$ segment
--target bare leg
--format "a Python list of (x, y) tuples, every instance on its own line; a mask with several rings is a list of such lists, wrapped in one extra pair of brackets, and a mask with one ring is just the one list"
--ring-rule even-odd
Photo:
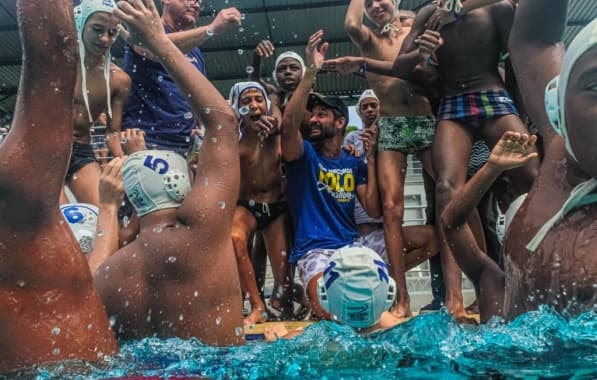
[(290, 268), (288, 260), (288, 252), (287, 239), (285, 233), (285, 229), (287, 216), (286, 214), (279, 217), (275, 220), (264, 230), (263, 235), (266, 248), (270, 261), (274, 278), (274, 289), (269, 302), (272, 307), (282, 312), (281, 318), (286, 320), (294, 317), (293, 312), (293, 303), (291, 297)]
[[(473, 140), (461, 125), (451, 121), (441, 120), (438, 126), (435, 137), (432, 150), (434, 168), (436, 172), (437, 214), (437, 222), (436, 226), (441, 227), (441, 214), (452, 198), (454, 193), (466, 182), (466, 178), (470, 152)], [(464, 309), (461, 285), (462, 279), (461, 271), (452, 254), (444, 236), (443, 228), (438, 228), (440, 244), (440, 254), (446, 289), (445, 305), (456, 319), (464, 318), (466, 314)]]
[(405, 240), (405, 247), (406, 251), (405, 260), (406, 270), (410, 270), (438, 253), (439, 249), (439, 244), (436, 235), (435, 228), (432, 226), (423, 225), (421, 226), (414, 226), (404, 227), (403, 229)]
[(389, 262), (392, 272), (392, 276), (396, 282), (397, 290), (397, 299), (392, 311), (397, 317), (406, 317), (411, 316), (410, 301), (406, 284), (405, 246), (402, 226), (404, 214), (404, 184), (406, 168), (406, 157), (403, 153), (395, 151), (383, 151), (378, 154), (378, 180), (383, 203), (383, 215), (384, 235)]
[(248, 243), (256, 228), (256, 221), (254, 217), (248, 210), (241, 206), (237, 206), (234, 213), (231, 234), (237, 262), (240, 281), (243, 294), (248, 293), (251, 305), (251, 312), (244, 320), (245, 325), (247, 325), (264, 322), (265, 305), (262, 299), (256, 283), (254, 272), (248, 249)]
[(99, 178), (101, 173), (101, 169), (98, 163), (91, 163), (80, 168), (68, 181), (68, 185), (78, 202), (83, 203), (87, 203), (99, 206)]

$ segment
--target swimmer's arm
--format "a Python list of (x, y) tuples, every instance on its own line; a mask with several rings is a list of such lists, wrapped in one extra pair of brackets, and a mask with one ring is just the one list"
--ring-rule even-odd
[(361, 185), (357, 186), (357, 196), (367, 214), (373, 218), (378, 218), (382, 216), (382, 209), (379, 190), (378, 186), (376, 158), (378, 134), (378, 129), (376, 125), (367, 128), (362, 132), (360, 137), (363, 142), (367, 163), (366, 167), (367, 173), (367, 181), (366, 185)]
[(344, 26), (345, 30), (354, 44), (361, 48), (371, 40), (371, 30), (363, 24), (363, 19), (365, 11), (364, 0), (351, 0), (345, 18)]
[[(185, 54), (197, 47), (201, 46), (207, 42), (210, 38), (207, 33), (209, 26), (202, 26), (200, 27), (178, 32), (167, 34), (168, 38)], [(160, 61), (150, 50), (134, 44), (133, 48), (137, 54), (141, 55), (150, 60), (155, 62)]]
[(88, 262), (92, 274), (111, 256), (119, 249), (119, 234), (118, 211), (124, 195), (124, 187), (122, 177), (122, 166), (126, 160), (117, 157), (105, 165), (100, 176), (99, 187), (99, 209), (98, 222), (96, 230), (97, 233), (94, 247), (88, 258)]
[(289, 101), (283, 114), (281, 129), (281, 137), (282, 156), (286, 162), (292, 162), (301, 158), (303, 154), (303, 140), (300, 131), (300, 126), (306, 111), (308, 96), (314, 84), (317, 73), (317, 69), (312, 67), (308, 67), (303, 78), (300, 82)]
[(393, 76), (409, 80), (413, 80), (413, 74), (417, 66), (425, 63), (422, 58), (416, 41), (418, 37), (425, 33), (427, 21), (436, 9), (435, 5), (429, 5), (423, 8), (422, 8), (416, 16), (411, 30), (406, 37), (400, 50), (393, 63), (392, 70)]
[(556, 134), (551, 128), (545, 111), (544, 98), (545, 87), (549, 81), (559, 74), (565, 50), (562, 38), (566, 25), (566, 21), (568, 0), (524, 0), (519, 3), (509, 41), (509, 49), (512, 62), (525, 107), (531, 119), (538, 127), (544, 141), (544, 145), (548, 147)]
[(115, 92), (112, 97), (112, 117), (109, 122), (106, 129), (106, 142), (114, 157), (122, 157), (124, 154), (119, 137), (122, 125), (122, 118), (124, 107), (128, 98), (132, 82), (130, 76), (123, 71), (117, 70), (115, 77), (116, 87)]

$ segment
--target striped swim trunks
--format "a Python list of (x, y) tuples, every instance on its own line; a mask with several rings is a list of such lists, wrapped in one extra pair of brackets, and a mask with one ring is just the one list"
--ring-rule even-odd
[(456, 95), (442, 98), (439, 109), (438, 120), (454, 120), (465, 124), (473, 129), (473, 132), (477, 132), (485, 125), (487, 121), (495, 117), (503, 116), (513, 114), (518, 116), (519, 113), (515, 105), (508, 92), (504, 90), (498, 90), (496, 91), (486, 91)]

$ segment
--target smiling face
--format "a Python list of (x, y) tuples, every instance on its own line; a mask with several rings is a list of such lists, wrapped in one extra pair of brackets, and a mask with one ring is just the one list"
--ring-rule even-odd
[(289, 92), (294, 91), (300, 82), (302, 78), (303, 73), (301, 63), (295, 59), (291, 58), (285, 58), (280, 61), (277, 66), (275, 71), (276, 79), (279, 85), (284, 91)]
[(85, 48), (87, 54), (97, 56), (105, 54), (110, 48), (117, 38), (119, 21), (114, 15), (106, 12), (96, 12), (88, 18), (83, 29), (83, 33), (82, 37)]
[(247, 114), (242, 116), (242, 123), (249, 131), (260, 132), (256, 122), (260, 120), (261, 116), (268, 115), (266, 99), (263, 93), (259, 89), (253, 88), (249, 88), (240, 93), (239, 104), (239, 108), (248, 107), (249, 111)]
[(592, 177), (597, 179), (597, 45), (584, 53), (575, 64), (570, 76), (566, 93), (566, 122), (569, 141), (581, 169)]
[(342, 136), (346, 121), (343, 116), (337, 116), (332, 108), (319, 104), (315, 104), (311, 110), (312, 114), (309, 120), (310, 131), (307, 139), (310, 141), (317, 142), (332, 138), (338, 133)]
[(372, 98), (366, 98), (360, 103), (359, 112), (360, 117), (364, 125), (369, 126), (375, 122), (379, 118), (380, 112), (379, 107), (379, 103), (376, 99)]
[(396, 14), (396, 6), (393, 0), (365, 0), (365, 11), (369, 19), (375, 23), (379, 27), (383, 26), (394, 21)]

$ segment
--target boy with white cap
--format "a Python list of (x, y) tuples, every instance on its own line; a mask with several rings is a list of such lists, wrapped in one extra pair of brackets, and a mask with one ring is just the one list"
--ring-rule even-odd
[[(123, 168), (125, 190), (140, 219), (140, 231), (137, 239), (110, 257), (94, 275), (96, 284), (110, 315), (115, 318), (114, 329), (121, 338), (140, 338), (148, 336), (191, 338), (195, 337), (207, 344), (229, 345), (242, 342), (242, 322), (240, 289), (230, 234), (233, 212), (239, 189), (238, 123), (232, 109), (213, 86), (166, 36), (156, 8), (152, 1), (130, 3), (122, 0), (114, 13), (128, 25), (131, 42), (150, 50), (168, 70), (179, 86), (180, 92), (187, 95), (193, 108), (204, 124), (206, 141), (199, 154), (195, 178), (191, 185), (186, 160), (175, 152), (147, 150), (130, 154)], [(208, 113), (198, 111), (207, 107), (212, 110)]]
[(266, 250), (269, 256), (274, 277), (274, 289), (269, 302), (271, 307), (281, 312), (283, 320), (293, 318), (293, 305), (290, 296), (290, 273), (287, 254), (288, 246), (286, 231), (288, 205), (286, 199), (281, 160), (281, 150), (279, 128), (281, 117), (278, 107), (272, 104), (264, 88), (258, 82), (238, 82), (231, 88), (229, 100), (240, 122), (241, 137), (239, 145), (241, 167), (240, 192), (234, 214), (231, 233), (236, 256), (243, 294), (248, 294), (251, 305), (251, 311), (244, 321), (246, 325), (265, 321), (266, 308), (258, 289), (249, 249), (250, 243), (256, 231), (262, 231)]
[(99, 206), (99, 194), (98, 190), (100, 173), (100, 167), (96, 160), (91, 144), (91, 134), (95, 122), (103, 114), (107, 114), (107, 124), (102, 126), (105, 130), (107, 146), (115, 157), (123, 156), (119, 135), (121, 128), (123, 109), (127, 99), (131, 84), (130, 76), (111, 62), (110, 48), (118, 37), (119, 20), (112, 14), (116, 7), (115, 0), (80, 0), (74, 8), (74, 15), (78, 38), (80, 57), (79, 79), (75, 91), (74, 111), (73, 148), (66, 178), (66, 182), (78, 202), (87, 203)]
[[(442, 216), (449, 230), (448, 237), (456, 247), (457, 257), (463, 269), (476, 274), (478, 290), (486, 292), (486, 299), (493, 298), (494, 302), (488, 302), (485, 309), (480, 305), (481, 319), (486, 320), (493, 314), (503, 315), (509, 319), (547, 303), (557, 310), (575, 314), (594, 309), (597, 299), (597, 291), (594, 284), (597, 273), (595, 222), (597, 215), (597, 186), (596, 155), (597, 133), (594, 127), (596, 103), (594, 82), (597, 58), (597, 19), (580, 31), (565, 53), (561, 42), (566, 20), (568, 0), (522, 0), (519, 4), (510, 41), (511, 56), (529, 115), (548, 142), (544, 161), (533, 187), (510, 223), (504, 242), (505, 267), (503, 271), (496, 267), (471, 240), (466, 229), (461, 227), (462, 222), (500, 172), (499, 165), (486, 164), (452, 201)], [(502, 140), (506, 139), (509, 152), (523, 158), (531, 156), (534, 137), (508, 132)], [(550, 125), (556, 132), (549, 131)]]

